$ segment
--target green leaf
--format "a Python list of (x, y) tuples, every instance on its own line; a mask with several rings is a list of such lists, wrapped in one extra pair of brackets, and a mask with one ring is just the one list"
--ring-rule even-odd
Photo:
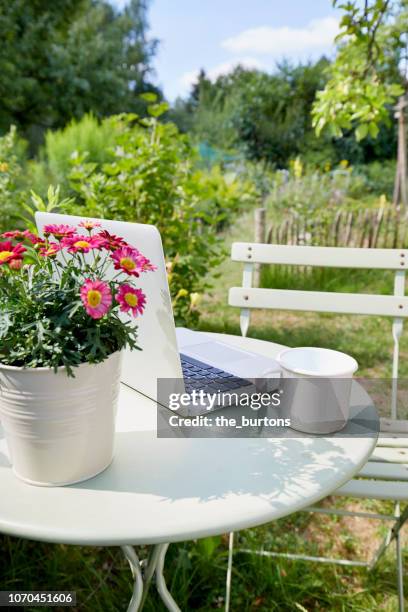
[(379, 132), (379, 128), (377, 124), (374, 122), (370, 122), (369, 126), (368, 127), (369, 131), (369, 135), (373, 138), (377, 138)]
[(165, 113), (169, 108), (169, 104), (165, 102), (161, 102), (161, 103), (148, 106), (148, 113), (153, 117), (158, 117)]
[(140, 96), (140, 98), (149, 103), (153, 103), (156, 102), (157, 98), (157, 94), (156, 94), (152, 92), (145, 92), (147, 93), (142, 93)]
[(361, 124), (356, 128), (355, 133), (357, 141), (360, 141), (364, 139), (368, 134), (369, 128), (368, 124), (364, 123), (362, 124)]

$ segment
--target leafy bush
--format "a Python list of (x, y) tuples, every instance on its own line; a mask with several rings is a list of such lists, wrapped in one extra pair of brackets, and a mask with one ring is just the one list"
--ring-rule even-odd
[(351, 186), (350, 195), (355, 198), (362, 197), (368, 194), (384, 194), (388, 200), (392, 200), (394, 185), (396, 168), (396, 164), (394, 160), (389, 160), (380, 162), (377, 161), (367, 165), (355, 167), (354, 175), (360, 177), (361, 181), (360, 190), (354, 181)]
[(232, 174), (224, 176), (218, 167), (207, 173), (196, 168), (197, 155), (187, 138), (180, 133), (173, 123), (159, 123), (158, 116), (167, 109), (165, 104), (152, 104), (149, 109), (150, 117), (142, 119), (135, 115), (122, 115), (106, 120), (111, 131), (115, 136), (115, 145), (111, 161), (101, 164), (90, 162), (85, 154), (76, 156), (69, 178), (75, 202), (66, 208), (69, 213), (120, 220), (155, 224), (161, 233), (167, 260), (168, 275), (175, 316), (177, 323), (195, 323), (199, 313), (197, 306), (202, 292), (209, 286), (206, 277), (219, 264), (222, 249), (216, 230), (234, 213), (251, 200), (253, 192), (249, 183)]
[(20, 207), (26, 196), (23, 186), (23, 181), (24, 173), (23, 169), (24, 161), (24, 142), (18, 139), (15, 127), (13, 125), (5, 136), (0, 137), (0, 231), (10, 228), (15, 223), (18, 218), (20, 211)]
[(40, 155), (41, 161), (32, 163), (30, 169), (31, 177), (33, 181), (35, 190), (45, 195), (49, 183), (60, 184), (63, 192), (68, 190), (68, 176), (72, 166), (72, 157), (78, 155), (82, 156), (86, 155), (88, 161), (99, 164), (113, 160), (112, 152), (115, 142), (114, 124), (108, 119), (101, 123), (91, 114), (85, 114), (79, 121), (73, 120), (63, 129), (54, 131), (49, 130), (46, 134), (44, 147)]

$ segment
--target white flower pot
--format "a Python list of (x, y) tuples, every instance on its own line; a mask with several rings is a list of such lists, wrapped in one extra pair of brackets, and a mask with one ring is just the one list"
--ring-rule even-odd
[(71, 484), (91, 478), (105, 469), (112, 462), (116, 408), (120, 379), (121, 353), (117, 351), (100, 364), (85, 363), (74, 369), (75, 377), (68, 377), (64, 367), (59, 368), (56, 374), (51, 368), (24, 368), (0, 365), (0, 417), (8, 445), (15, 474), (21, 479), (33, 485), (54, 486)]

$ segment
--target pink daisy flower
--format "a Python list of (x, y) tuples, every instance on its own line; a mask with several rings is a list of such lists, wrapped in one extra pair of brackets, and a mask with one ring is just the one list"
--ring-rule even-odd
[(101, 223), (97, 221), (87, 220), (83, 220), (83, 221), (79, 223), (78, 227), (80, 227), (90, 230), (94, 229), (96, 227), (101, 227)]
[(115, 250), (111, 256), (114, 262), (115, 269), (121, 270), (130, 275), (138, 277), (141, 272), (152, 271), (156, 269), (147, 258), (142, 255), (138, 250), (129, 246), (128, 246)]
[(158, 268), (150, 262), (150, 260), (141, 254), (139, 254), (139, 264), (141, 267), (141, 271), (143, 272), (154, 271)]
[(80, 252), (85, 253), (89, 252), (92, 249), (100, 249), (104, 247), (106, 243), (104, 239), (99, 236), (91, 236), (76, 235), (72, 236), (63, 238), (61, 243), (63, 247), (67, 247), (69, 252), (72, 253)]
[(42, 246), (39, 251), (40, 256), (45, 257), (51, 257), (56, 255), (61, 249), (61, 248), (60, 244), (56, 243), (50, 243), (46, 246)]
[(52, 234), (56, 239), (60, 239), (66, 237), (74, 235), (76, 232), (76, 228), (72, 226), (65, 224), (49, 224), (44, 226), (44, 233), (47, 237), (47, 235)]
[(9, 231), (5, 232), (1, 235), (2, 237), (15, 239), (19, 238), (23, 239), (27, 239), (34, 245), (42, 241), (41, 240), (37, 235), (36, 235), (28, 230), (21, 231), (19, 230), (12, 230), (14, 231)]
[(23, 265), (23, 260), (21, 259), (11, 259), (9, 263), (9, 268), (16, 271), (21, 269)]
[(146, 302), (146, 297), (142, 290), (134, 288), (128, 284), (124, 284), (120, 286), (118, 293), (117, 292), (115, 296), (116, 301), (120, 304), (120, 312), (127, 312), (131, 311), (133, 316), (142, 315), (143, 313)]
[(0, 265), (8, 263), (15, 259), (20, 260), (23, 258), (23, 254), (26, 250), (26, 248), (20, 244), (13, 246), (11, 241), (6, 241), (1, 243), (0, 244)]
[(1, 234), (2, 237), (7, 238), (16, 238), (21, 237), (22, 233), (20, 230), (13, 230), (11, 231), (7, 231)]
[(109, 285), (105, 282), (98, 280), (92, 281), (91, 279), (87, 279), (81, 288), (80, 293), (81, 300), (84, 305), (86, 312), (94, 319), (101, 319), (108, 311), (112, 302), (112, 297)]
[(106, 248), (113, 250), (126, 246), (129, 244), (122, 238), (113, 234), (111, 234), (106, 230), (102, 230), (97, 234), (106, 241)]
[(140, 261), (140, 254), (138, 250), (133, 248), (134, 247), (126, 246), (118, 249), (112, 253), (112, 258), (114, 262), (114, 268), (120, 270), (121, 270), (130, 275), (138, 277), (141, 270)]
[(28, 240), (34, 245), (38, 244), (43, 242), (37, 235), (33, 233), (28, 230), (24, 230), (21, 234), (23, 238), (24, 238)]

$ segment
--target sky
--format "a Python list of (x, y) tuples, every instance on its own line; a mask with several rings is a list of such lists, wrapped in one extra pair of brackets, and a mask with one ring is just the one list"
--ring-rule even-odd
[[(204, 68), (211, 80), (228, 72), (238, 64), (271, 72), (280, 60), (287, 59), (295, 63), (318, 59), (322, 54), (333, 55), (333, 40), (338, 30), (338, 13), (333, 9), (331, 0), (151, 0), (149, 12), (150, 34), (160, 40), (158, 52), (154, 61), (155, 81), (163, 90), (166, 98), (172, 101), (178, 96), (187, 96), (200, 69)], [(127, 0), (111, 0), (120, 8)]]

